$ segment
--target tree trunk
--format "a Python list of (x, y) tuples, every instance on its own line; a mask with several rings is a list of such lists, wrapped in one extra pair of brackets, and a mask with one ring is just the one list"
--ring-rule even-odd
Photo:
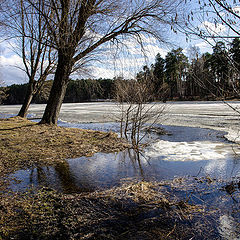
[(56, 125), (59, 115), (61, 106), (65, 96), (66, 90), (69, 80), (69, 78), (73, 64), (72, 63), (72, 58), (59, 53), (58, 58), (58, 63), (54, 79), (53, 85), (51, 89), (50, 94), (47, 105), (44, 112), (42, 119), (39, 124), (52, 124)]
[(33, 97), (33, 84), (31, 83), (29, 83), (27, 90), (27, 92), (25, 96), (23, 104), (18, 114), (18, 116), (25, 118), (27, 114), (27, 112), (28, 110)]

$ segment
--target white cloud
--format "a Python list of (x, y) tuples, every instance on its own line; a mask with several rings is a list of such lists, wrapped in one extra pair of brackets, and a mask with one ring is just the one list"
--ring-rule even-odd
[(94, 66), (93, 71), (93, 73), (92, 73), (95, 78), (112, 78), (114, 77), (116, 72), (114, 70), (106, 68), (107, 67), (100, 67)]
[(211, 54), (212, 50), (212, 47), (209, 43), (205, 41), (202, 41), (195, 44), (196, 47), (199, 47), (201, 53), (210, 52)]
[(15, 55), (12, 55), (8, 57), (1, 55), (0, 58), (0, 71), (2, 80), (4, 81), (6, 85), (10, 85), (16, 83), (18, 84), (27, 82), (25, 73), (21, 70), (20, 71), (19, 67), (23, 67), (22, 60), (19, 56)]
[(226, 30), (226, 26), (222, 25), (224, 24), (216, 23), (217, 24), (208, 21), (204, 21), (200, 26), (201, 29), (204, 29), (212, 35), (219, 35), (217, 34), (224, 33)]
[(15, 42), (7, 41), (1, 38), (0, 39), (0, 54), (6, 56), (10, 56), (14, 54), (15, 55), (15, 53), (13, 51), (13, 50), (18, 48), (17, 44)]
[[(126, 78), (132, 78), (136, 76), (137, 72), (141, 71), (144, 65), (148, 65), (149, 66), (155, 62), (155, 57), (159, 52), (164, 58), (168, 51), (162, 47), (159, 46), (157, 40), (152, 37), (142, 36), (142, 43), (144, 50), (141, 47), (139, 43), (136, 39), (126, 38), (122, 39), (123, 44), (116, 46), (109, 43), (101, 46), (99, 53), (96, 55), (101, 62), (93, 62), (89, 69), (92, 76), (98, 78), (112, 78), (115, 76), (122, 76)], [(7, 85), (15, 83), (24, 83), (28, 81), (24, 73), (19, 69), (15, 67), (17, 66), (23, 68), (22, 59), (12, 51), (14, 43), (10, 43), (6, 41), (1, 43), (0, 49), (1, 59), (0, 68), (1, 76), (4, 80)], [(77, 73), (70, 76), (74, 79), (80, 77)], [(17, 46), (15, 45), (14, 49), (17, 49)]]
[(20, 66), (18, 67), (22, 66), (22, 59), (17, 55), (13, 55), (9, 57), (6, 57), (2, 55), (1, 58), (1, 65), (4, 66)]
[(200, 47), (198, 48), (202, 49), (200, 48), (206, 48), (209, 44), (207, 42), (203, 41), (198, 43), (194, 46)]
[(133, 39), (122, 39), (122, 44), (117, 46), (108, 44), (106, 44), (99, 55), (101, 59), (101, 63), (98, 62), (94, 64), (93, 71), (93, 76), (98, 78), (101, 77), (107, 77), (122, 76), (126, 78), (134, 78), (139, 71), (141, 71), (144, 65), (148, 65), (149, 66), (155, 62), (155, 57), (159, 52), (164, 58), (168, 51), (158, 45), (156, 39), (152, 38), (142, 37), (143, 50), (137, 40)]

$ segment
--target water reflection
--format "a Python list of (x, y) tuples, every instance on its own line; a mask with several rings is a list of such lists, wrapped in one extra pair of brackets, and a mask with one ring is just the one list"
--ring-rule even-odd
[(219, 222), (219, 232), (223, 238), (223, 239), (230, 240), (239, 240), (240, 233), (239, 228), (240, 227), (239, 225), (232, 216), (226, 214), (221, 216), (220, 215)]
[(26, 170), (20, 170), (10, 176), (13, 180), (11, 185), (8, 187), (14, 191), (24, 191), (28, 188), (32, 186), (37, 187), (41, 187), (43, 186), (52, 188), (65, 193), (72, 193), (94, 191), (94, 189), (88, 183), (88, 181), (84, 180), (84, 175), (81, 181), (85, 184), (81, 184), (81, 182), (76, 182), (72, 173), (70, 169), (68, 161), (63, 162), (59, 162), (55, 167), (49, 166), (38, 166), (34, 168)]
[[(186, 142), (182, 144), (178, 142), (171, 142), (172, 145), (182, 145), (182, 153), (186, 152), (186, 147), (198, 145), (199, 149), (193, 153), (194, 158), (190, 159), (185, 155), (174, 151), (174, 147), (167, 149), (166, 145), (160, 146), (155, 156), (148, 153), (153, 149), (154, 144), (143, 152), (136, 152), (132, 150), (128, 150), (117, 153), (98, 153), (91, 157), (83, 157), (60, 162), (54, 167), (38, 167), (26, 170), (21, 170), (10, 176), (22, 181), (20, 183), (12, 182), (11, 190), (24, 190), (31, 185), (37, 186), (45, 186), (56, 189), (65, 193), (71, 193), (91, 191), (101, 188), (111, 187), (119, 185), (124, 179), (155, 180), (160, 181), (177, 177), (190, 176), (208, 176), (207, 181), (200, 181), (191, 189), (174, 189), (174, 193), (189, 199), (189, 203), (206, 205), (210, 210), (215, 209), (220, 209), (217, 216), (218, 222), (216, 227), (219, 233), (220, 239), (239, 239), (240, 231), (239, 233), (240, 226), (239, 222), (240, 216), (239, 208), (240, 190), (240, 158), (232, 150), (233, 145), (221, 138), (220, 141), (209, 145), (204, 141)], [(212, 156), (208, 160), (204, 160), (203, 150), (207, 152), (208, 156)], [(168, 191), (172, 191), (171, 186)], [(217, 179), (216, 184), (214, 179)], [(166, 149), (168, 153), (166, 156)], [(224, 183), (229, 180), (227, 184)]]
[(69, 163), (65, 161), (65, 162), (58, 163), (54, 168), (54, 169), (57, 174), (58, 178), (60, 182), (60, 186), (61, 186), (63, 192), (67, 193), (72, 192), (70, 193), (78, 192), (82, 192), (93, 191), (93, 190), (89, 184), (86, 184), (88, 182), (83, 180), (82, 182), (86, 182), (85, 183), (85, 185), (81, 185), (81, 182), (76, 182), (73, 175), (72, 176), (71, 170), (69, 166)]
[(145, 171), (146, 167), (150, 165), (146, 158), (143, 158), (141, 153), (129, 149), (119, 153), (106, 154), (102, 153), (95, 154), (93, 157), (83, 157), (76, 159), (71, 159), (67, 161), (60, 162), (54, 166), (40, 166), (25, 170), (20, 170), (11, 175), (11, 178), (15, 179), (10, 186), (11, 189), (15, 191), (25, 191), (30, 186), (47, 186), (56, 189), (65, 193), (86, 192), (93, 191), (100, 188), (115, 186), (120, 184), (122, 178), (136, 178), (140, 180), (146, 180), (147, 178)]
[[(182, 127), (165, 126), (165, 130), (171, 132), (172, 135), (161, 136), (157, 135), (152, 135), (153, 138), (158, 140), (142, 153), (128, 150), (118, 153), (104, 154), (106, 153), (98, 153), (91, 157), (83, 157), (76, 159), (70, 159), (64, 162), (59, 162), (55, 167), (39, 166), (26, 170), (21, 170), (11, 175), (21, 182), (13, 181), (9, 188), (15, 191), (24, 191), (30, 186), (45, 186), (56, 189), (65, 193), (70, 193), (92, 191), (101, 188), (116, 186), (120, 184), (123, 179), (155, 180), (160, 181), (177, 177), (190, 176), (207, 176), (211, 179), (215, 179), (229, 181), (225, 185), (220, 181), (221, 184), (216, 186), (207, 182), (204, 187), (199, 183), (194, 190), (194, 194), (182, 190), (182, 196), (188, 196), (193, 203), (202, 204), (206, 204), (212, 207), (220, 209), (221, 213), (218, 218), (219, 222), (218, 230), (223, 239), (239, 239), (240, 231), (239, 221), (240, 217), (239, 209), (240, 189), (240, 167), (239, 146), (230, 143), (222, 138), (223, 133), (207, 129)], [(109, 124), (86, 124), (70, 125), (73, 127), (90, 128), (100, 130), (117, 130), (116, 124), (107, 123)]]
[[(192, 176), (203, 176), (208, 175), (215, 178), (229, 179), (233, 177), (240, 177), (240, 159), (238, 154), (240, 146), (231, 144), (222, 137), (225, 133), (207, 129), (185, 127), (165, 126), (166, 131), (172, 133), (171, 135), (155, 135), (154, 139), (159, 138), (143, 152), (136, 152), (132, 150), (128, 150), (117, 153), (98, 153), (91, 157), (83, 157), (76, 159), (70, 159), (64, 162), (59, 163), (54, 167), (37, 167), (33, 169), (23, 170), (18, 171), (12, 175), (23, 182), (16, 184), (12, 183), (11, 188), (16, 190), (25, 188), (32, 184), (36, 186), (40, 185), (51, 186), (63, 192), (71, 192), (94, 191), (95, 189), (115, 186), (120, 184), (123, 179), (127, 178), (143, 180), (160, 180), (191, 175)], [(114, 125), (108, 124), (104, 125), (100, 124), (96, 125), (86, 124), (86, 128), (90, 126), (94, 128), (98, 127), (107, 128)], [(77, 127), (83, 127), (82, 125)]]
[(26, 189), (29, 185), (42, 186), (49, 186), (67, 193), (91, 191), (101, 188), (111, 187), (119, 185), (123, 179), (129, 178), (147, 181), (150, 180), (155, 180), (159, 181), (167, 179), (172, 179), (176, 177), (191, 176), (207, 176), (214, 178), (228, 180), (240, 177), (240, 159), (238, 159), (234, 156), (228, 155), (228, 159), (219, 159), (196, 161), (173, 161), (165, 160), (165, 155), (151, 158), (144, 153), (136, 152), (133, 150), (128, 150), (118, 153), (112, 153), (108, 154), (104, 153), (98, 153), (91, 157), (83, 157), (76, 159), (70, 159), (67, 161), (58, 163), (55, 167), (37, 167), (33, 169), (23, 170), (18, 171), (11, 176), (22, 181), (17, 184), (13, 183), (10, 187), (15, 190), (20, 189)]

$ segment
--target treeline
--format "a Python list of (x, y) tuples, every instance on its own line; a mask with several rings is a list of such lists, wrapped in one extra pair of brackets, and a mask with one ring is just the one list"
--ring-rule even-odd
[[(80, 80), (71, 80), (68, 85), (66, 93), (64, 100), (65, 103), (77, 102), (94, 101), (97, 99), (109, 99), (113, 98), (114, 86), (114, 79), (82, 79)], [(27, 90), (28, 84), (16, 84), (6, 87), (1, 87), (0, 90), (3, 93), (0, 96), (2, 104), (22, 104)], [(33, 98), (32, 103), (46, 103), (48, 99), (52, 85), (53, 81), (51, 80), (45, 82), (42, 88)]]
[(189, 52), (189, 57), (188, 59), (184, 53), (182, 48), (174, 49), (167, 54), (165, 58), (162, 58), (160, 54), (156, 55), (155, 63), (150, 66), (144, 66), (142, 71), (136, 75), (138, 81), (144, 80), (151, 81), (154, 86), (156, 97), (156, 99), (163, 99), (167, 100), (171, 99), (180, 100), (207, 100), (222, 99), (239, 98), (240, 72), (240, 42), (239, 38), (235, 38), (231, 43), (227, 45), (219, 40), (213, 48), (213, 54), (205, 53), (200, 56), (199, 49), (195, 47), (192, 47)]
[[(174, 49), (167, 54), (163, 59), (160, 54), (157, 54), (155, 61), (151, 66), (144, 66), (142, 70), (136, 75), (136, 79), (131, 81), (143, 81), (151, 86), (154, 98), (154, 100), (207, 100), (224, 99), (239, 98), (240, 72), (240, 42), (239, 38), (235, 38), (228, 46), (223, 42), (217, 42), (213, 49), (213, 54), (205, 53), (200, 56), (199, 49), (193, 46), (189, 52), (189, 58), (184, 54), (182, 48)], [(116, 80), (131, 82), (130, 80), (125, 80), (121, 78), (113, 79), (91, 79), (71, 80), (68, 85), (65, 97), (63, 102), (77, 102), (94, 101), (98, 99), (113, 99), (115, 94), (115, 86)], [(8, 87), (0, 88), (1, 102), (5, 104), (22, 104), (27, 90), (27, 83), (20, 85), (12, 85)], [(35, 95), (32, 101), (34, 103), (46, 103), (48, 99), (52, 84), (52, 81), (46, 81), (43, 86), (40, 92)]]

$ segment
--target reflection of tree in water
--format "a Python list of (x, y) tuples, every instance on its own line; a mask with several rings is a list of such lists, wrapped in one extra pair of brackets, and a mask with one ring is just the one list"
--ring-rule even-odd
[(237, 181), (232, 181), (224, 186), (222, 190), (226, 191), (227, 198), (231, 198), (233, 200), (231, 201), (227, 200), (229, 201), (226, 211), (223, 212), (224, 214), (220, 216), (219, 221), (219, 231), (221, 235), (224, 239), (239, 239), (240, 233), (240, 221), (239, 223), (240, 213), (239, 206), (240, 200), (239, 196), (240, 190), (240, 182), (239, 180)]
[(120, 172), (125, 172), (129, 166), (127, 166), (128, 161), (130, 163), (132, 168), (134, 171), (134, 176), (138, 176), (138, 174), (143, 182), (145, 180), (145, 176), (144, 169), (142, 164), (143, 159), (145, 162), (144, 155), (140, 152), (142, 151), (132, 149), (128, 149), (120, 153), (119, 162), (119, 166)]
[(89, 192), (94, 190), (90, 185), (90, 184), (85, 181), (81, 183), (82, 182), (76, 182), (76, 181), (70, 170), (69, 163), (66, 161), (62, 162), (58, 162), (54, 167), (38, 166), (34, 168), (32, 168), (30, 173), (29, 180), (31, 184), (36, 184), (42, 186), (51, 186), (55, 188), (60, 189), (65, 193)]
[(74, 177), (71, 173), (69, 165), (70, 164), (66, 161), (62, 162), (60, 162), (54, 167), (60, 181), (63, 192), (68, 193), (87, 192), (95, 190), (93, 189), (92, 188), (88, 183), (84, 182), (84, 184), (80, 182), (76, 182), (75, 178)]
[[(37, 183), (37, 184), (42, 185), (46, 185), (47, 183), (47, 174), (48, 174), (50, 170), (49, 171), (49, 167), (46, 167), (38, 166), (36, 167), (31, 169), (31, 170), (29, 178), (30, 183), (33, 184), (34, 184), (36, 180)], [(36, 179), (35, 178), (36, 176)]]
[[(232, 148), (234, 152), (234, 155), (232, 163), (233, 163), (231, 174), (232, 175), (228, 177), (234, 177), (236, 174), (240, 165), (240, 155), (236, 152), (235, 151), (233, 146)], [(238, 149), (239, 151), (239, 147), (238, 145)]]

